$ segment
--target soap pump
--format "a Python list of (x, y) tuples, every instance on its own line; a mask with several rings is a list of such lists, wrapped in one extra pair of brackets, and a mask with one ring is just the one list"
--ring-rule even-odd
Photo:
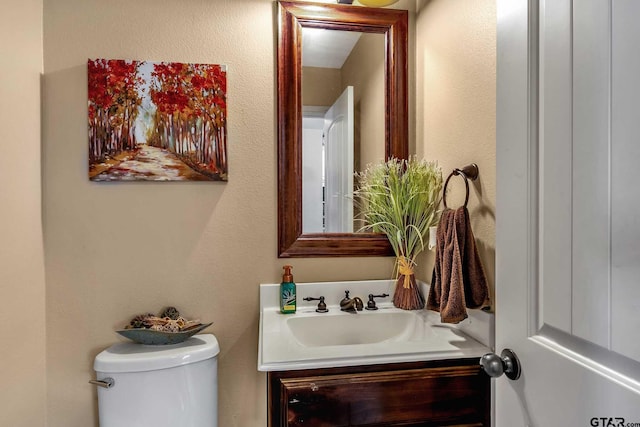
[(286, 265), (283, 267), (284, 271), (282, 282), (280, 285), (280, 307), (281, 313), (287, 314), (296, 312), (296, 286), (293, 280), (292, 269), (293, 267), (290, 265)]

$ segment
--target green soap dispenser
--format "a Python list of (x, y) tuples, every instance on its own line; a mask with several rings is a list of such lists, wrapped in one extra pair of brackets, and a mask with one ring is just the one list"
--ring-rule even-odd
[(296, 312), (296, 286), (293, 280), (292, 272), (291, 271), (293, 267), (290, 265), (286, 265), (283, 267), (284, 271), (282, 282), (280, 286), (280, 307), (281, 313), (287, 314)]

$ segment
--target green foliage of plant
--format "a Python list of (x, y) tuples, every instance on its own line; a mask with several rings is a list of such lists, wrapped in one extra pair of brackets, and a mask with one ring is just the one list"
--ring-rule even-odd
[(442, 172), (437, 163), (418, 159), (414, 155), (407, 160), (392, 158), (385, 162), (369, 165), (365, 171), (355, 174), (359, 186), (354, 192), (354, 198), (359, 211), (359, 219), (365, 223), (361, 230), (385, 233), (388, 238), (397, 257), (404, 258), (414, 267), (416, 256), (425, 249), (425, 239), (430, 227), (437, 224), (443, 183)]

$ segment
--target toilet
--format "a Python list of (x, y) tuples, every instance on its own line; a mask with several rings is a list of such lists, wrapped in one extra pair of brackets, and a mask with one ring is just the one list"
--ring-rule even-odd
[(99, 426), (105, 427), (217, 427), (217, 356), (219, 352), (219, 345), (214, 335), (204, 334), (194, 336), (181, 343), (172, 345), (144, 345), (131, 342), (115, 344), (97, 355), (94, 362), (97, 380), (91, 382), (98, 385)]

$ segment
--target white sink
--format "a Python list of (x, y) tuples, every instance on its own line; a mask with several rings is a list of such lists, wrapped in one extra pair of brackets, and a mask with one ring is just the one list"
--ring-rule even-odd
[(418, 318), (413, 312), (401, 312), (385, 310), (371, 311), (364, 311), (357, 313), (319, 314), (306, 317), (292, 317), (287, 319), (286, 323), (294, 338), (302, 345), (309, 347), (367, 344), (379, 343), (385, 341), (396, 340), (404, 336), (409, 337), (415, 329)]
[[(368, 294), (393, 293), (394, 281), (379, 280), (375, 281), (304, 283), (297, 283), (297, 312), (293, 314), (282, 314), (279, 310), (279, 284), (260, 284), (260, 324), (258, 350), (258, 371), (277, 371), (420, 361), (440, 359), (479, 357), (490, 351), (487, 347), (464, 333), (456, 326), (439, 324), (439, 313), (425, 310), (406, 311), (393, 307), (390, 297), (377, 300), (379, 309), (374, 311), (363, 310), (355, 314), (340, 311), (339, 303), (347, 290), (365, 300)], [(303, 297), (318, 297), (324, 295), (329, 313), (316, 313), (317, 301), (304, 302)], [(474, 324), (481, 324), (486, 321), (473, 319)], [(479, 315), (488, 316), (485, 312)]]

